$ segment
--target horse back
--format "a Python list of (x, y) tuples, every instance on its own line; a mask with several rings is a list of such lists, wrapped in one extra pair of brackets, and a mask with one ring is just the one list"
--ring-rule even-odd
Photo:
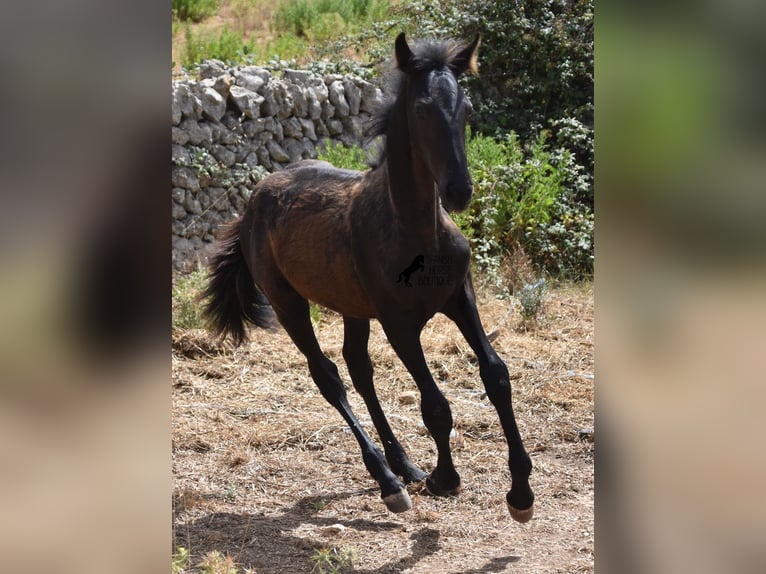
[(263, 274), (277, 272), (303, 297), (346, 315), (365, 317), (372, 317), (372, 308), (356, 275), (351, 252), (351, 231), (349, 217), (352, 205), (360, 193), (365, 172), (337, 169), (324, 161), (307, 160), (270, 175), (263, 179), (254, 190), (244, 219), (243, 234), (249, 235), (245, 240), (251, 247), (252, 272), (257, 284), (268, 279)]

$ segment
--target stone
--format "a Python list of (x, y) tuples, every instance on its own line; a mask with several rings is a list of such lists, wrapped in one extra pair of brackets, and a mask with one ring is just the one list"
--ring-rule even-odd
[(171, 215), (174, 220), (182, 218), (186, 215), (186, 211), (184, 207), (178, 203), (172, 202), (172, 206)]
[(216, 160), (222, 164), (227, 167), (231, 167), (236, 161), (236, 154), (228, 149), (224, 146), (219, 144), (214, 144), (211, 148), (210, 152), (214, 156)]
[(262, 91), (261, 94), (264, 99), (264, 101), (261, 106), (261, 115), (265, 117), (271, 117), (275, 115), (279, 109), (279, 105), (275, 97), (272, 84), (268, 84)]
[(194, 84), (178, 83), (174, 85), (173, 97), (180, 109), (183, 117), (197, 120), (202, 118), (202, 104), (189, 86)]
[(303, 118), (299, 120), (301, 127), (303, 135), (312, 141), (316, 141), (317, 139), (314, 123), (311, 119)]
[(303, 159), (303, 156), (306, 149), (302, 142), (291, 137), (286, 137), (283, 143), (283, 146), (285, 151), (289, 157), (289, 163), (293, 163)]
[(315, 131), (318, 139), (326, 138), (330, 135), (325, 123), (321, 120), (316, 120), (315, 125)]
[(177, 144), (173, 143), (172, 146), (172, 150), (171, 155), (173, 164), (181, 166), (191, 166), (191, 156), (188, 150), (182, 145)]
[(349, 106), (349, 111), (351, 115), (356, 115), (359, 113), (362, 94), (361, 90), (355, 85), (350, 76), (345, 76), (342, 82), (344, 90), (344, 94)]
[(198, 199), (197, 200), (193, 194), (187, 194), (184, 202), (183, 206), (187, 212), (196, 215), (202, 214), (202, 208), (201, 204)]
[(222, 144), (229, 145), (234, 145), (240, 142), (242, 138), (239, 134), (223, 125), (224, 124), (218, 124), (218, 135), (216, 140)]
[(234, 79), (228, 74), (223, 74), (223, 75), (214, 79), (204, 80), (201, 83), (214, 89), (226, 100), (229, 95), (231, 86), (234, 84)]
[(287, 84), (287, 91), (292, 101), (292, 115), (300, 118), (308, 116), (308, 101), (303, 87), (295, 84)]
[(276, 142), (272, 140), (267, 142), (266, 146), (269, 152), (270, 158), (276, 162), (284, 163), (289, 161), (290, 157), (284, 149)]
[(206, 123), (201, 123), (191, 119), (184, 119), (179, 127), (187, 133), (189, 137), (188, 143), (195, 145), (209, 145), (213, 143), (212, 131)]
[(372, 114), (376, 113), (384, 102), (383, 92), (373, 84), (360, 79), (359, 85), (361, 89), (361, 93), (360, 112), (364, 112)]
[(199, 67), (199, 77), (204, 80), (205, 79), (217, 78), (226, 72), (226, 66), (223, 61), (216, 59), (209, 59), (202, 62)]
[(273, 80), (270, 84), (275, 101), (277, 105), (276, 115), (278, 119), (285, 119), (293, 114), (293, 108), (294, 104), (292, 96), (288, 89), (287, 84), (280, 80)]
[(266, 85), (272, 77), (271, 72), (264, 68), (259, 66), (244, 66), (239, 70), (244, 74), (260, 77)]
[(365, 118), (357, 115), (358, 116), (350, 116), (341, 120), (343, 126), (343, 130), (346, 136), (352, 137), (356, 144), (361, 144), (364, 138)]
[(398, 396), (398, 400), (399, 404), (404, 405), (411, 405), (417, 403), (418, 399), (416, 392), (407, 391), (402, 393)]
[(189, 134), (181, 128), (172, 125), (171, 132), (171, 139), (172, 143), (183, 146), (189, 142)]
[(303, 137), (303, 130), (301, 122), (296, 117), (292, 117), (288, 119), (281, 122), (283, 129), (283, 133), (284, 137), (299, 138)]
[(250, 151), (244, 159), (244, 163), (251, 168), (257, 168), (260, 164), (258, 156), (255, 151)]
[(234, 72), (234, 80), (236, 85), (257, 93), (261, 91), (266, 82), (261, 76), (240, 71)]
[(207, 189), (207, 194), (213, 208), (218, 211), (224, 211), (230, 208), (228, 193), (226, 189), (218, 187), (212, 187)]
[(332, 136), (340, 135), (343, 131), (343, 123), (339, 119), (333, 118), (329, 118), (325, 123), (328, 132)]
[(325, 101), (322, 105), (322, 110), (320, 118), (324, 120), (327, 120), (335, 116), (335, 108), (329, 101)]
[(215, 122), (218, 122), (223, 116), (226, 110), (226, 99), (217, 91), (211, 87), (203, 87), (200, 94), (200, 99), (202, 107), (202, 115)]
[(307, 87), (314, 95), (320, 104), (324, 102), (328, 99), (329, 92), (326, 84), (321, 78), (314, 76), (308, 83)]
[(308, 110), (308, 116), (313, 120), (318, 120), (321, 116), (322, 110), (322, 106), (320, 101), (318, 100), (313, 88), (307, 88), (306, 92), (307, 96)]
[(299, 83), (306, 86), (313, 75), (310, 71), (303, 70), (285, 69), (282, 74), (283, 77), (293, 83)]
[(315, 159), (317, 156), (315, 145), (313, 143), (309, 138), (304, 137), (301, 141), (302, 141), (304, 147), (304, 151), (302, 155), (303, 159)]
[(272, 171), (272, 164), (271, 159), (269, 153), (267, 149), (263, 147), (259, 147), (255, 152), (258, 158), (258, 163), (269, 171)]
[(244, 116), (251, 118), (257, 118), (261, 116), (261, 106), (264, 101), (264, 97), (248, 89), (238, 86), (232, 86), (230, 92), (230, 99), (236, 106)]
[(196, 171), (189, 167), (185, 167), (173, 166), (171, 174), (171, 182), (174, 187), (182, 188), (191, 191), (195, 193), (200, 191), (200, 184)]
[(173, 201), (182, 204), (185, 198), (186, 192), (183, 188), (174, 187), (172, 189), (171, 196)]
[(266, 118), (259, 118), (252, 120), (247, 120), (242, 123), (243, 130), (245, 135), (248, 139), (252, 139), (258, 134), (264, 131), (265, 128), (264, 125)]
[(172, 125), (177, 126), (181, 121), (183, 116), (180, 105), (176, 97), (171, 97), (171, 111)]
[(343, 83), (339, 80), (332, 82), (329, 86), (329, 101), (335, 108), (336, 114), (344, 117), (349, 115), (349, 105), (345, 97)]

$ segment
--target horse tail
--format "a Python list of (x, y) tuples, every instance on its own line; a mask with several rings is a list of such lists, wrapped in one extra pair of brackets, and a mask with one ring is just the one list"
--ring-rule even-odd
[(208, 285), (200, 296), (202, 300), (207, 299), (203, 314), (214, 334), (222, 339), (230, 335), (237, 346), (248, 340), (246, 327), (248, 323), (261, 328), (273, 328), (275, 324), (273, 311), (267, 299), (254, 283), (241, 249), (240, 232), (241, 218), (233, 223), (220, 239), (218, 250), (210, 259)]

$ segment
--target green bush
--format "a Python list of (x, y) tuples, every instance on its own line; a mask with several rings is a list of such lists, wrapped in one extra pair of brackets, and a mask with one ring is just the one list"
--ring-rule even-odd
[(549, 149), (550, 133), (543, 131), (532, 144), (522, 146), (513, 131), (500, 140), (478, 134), (467, 140), (467, 155), (475, 189), (475, 195), (467, 211), (453, 217), (472, 244), (475, 262), (486, 271), (497, 273), (504, 255), (520, 246), (538, 269), (557, 276), (577, 277), (591, 275), (593, 262), (592, 252), (593, 215), (588, 207), (576, 201), (572, 191), (582, 171), (571, 152), (562, 148)]
[(321, 40), (337, 37), (342, 34), (350, 27), (368, 22), (373, 19), (381, 18), (388, 12), (389, 0), (288, 0), (281, 3), (276, 14), (275, 26), (278, 31), (290, 33), (300, 37)]
[(215, 13), (218, 9), (220, 4), (220, 0), (172, 0), (172, 12), (179, 20), (188, 21), (199, 22)]
[(204, 328), (205, 324), (202, 314), (202, 306), (197, 299), (204, 289), (207, 278), (207, 271), (196, 271), (186, 275), (180, 276), (174, 282), (172, 290), (172, 327), (180, 329), (199, 329)]
[(217, 59), (227, 62), (239, 61), (252, 51), (252, 45), (244, 40), (241, 33), (228, 27), (222, 28), (218, 34), (206, 32), (195, 33), (188, 25), (185, 29), (185, 43), (181, 57), (181, 65), (188, 68), (207, 59)]
[(321, 160), (326, 161), (339, 168), (357, 170), (364, 170), (368, 168), (367, 152), (363, 149), (357, 146), (349, 147), (345, 147), (342, 143), (330, 140), (327, 140), (324, 145), (317, 147), (317, 158)]

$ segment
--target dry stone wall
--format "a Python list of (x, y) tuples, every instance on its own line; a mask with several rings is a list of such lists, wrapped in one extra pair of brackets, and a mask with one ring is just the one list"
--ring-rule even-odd
[(320, 75), (305, 70), (284, 70), (276, 73), (257, 66), (227, 67), (221, 61), (206, 61), (200, 68), (199, 79), (174, 80), (172, 87), (172, 254), (174, 269), (187, 271), (204, 261), (206, 251), (212, 242), (216, 228), (242, 214), (255, 184), (268, 173), (280, 170), (292, 162), (317, 157), (317, 147), (332, 139), (350, 145), (363, 143), (366, 124), (383, 98), (383, 93), (377, 86), (357, 76), (336, 74)]

